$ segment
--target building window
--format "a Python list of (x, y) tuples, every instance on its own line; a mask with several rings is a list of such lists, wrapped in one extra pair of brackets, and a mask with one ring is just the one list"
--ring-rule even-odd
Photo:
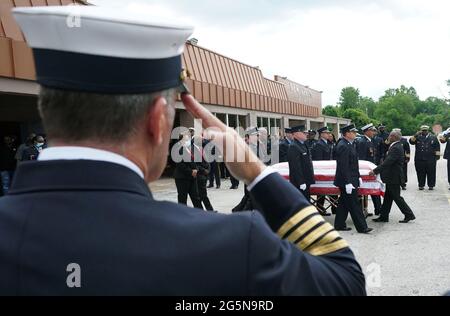
[(271, 118), (273, 119), (270, 119), (270, 127), (271, 129), (275, 127), (276, 127), (275, 119)]
[(238, 116), (239, 127), (245, 130), (246, 128), (247, 130), (247, 116), (240, 116), (242, 115)]
[(227, 125), (227, 116), (226, 114), (222, 114), (218, 113), (217, 112), (216, 117), (225, 124)]
[(237, 115), (234, 115), (228, 114), (228, 126), (234, 129), (235, 129), (239, 126), (238, 125)]
[(263, 127), (267, 129), (268, 131), (269, 129), (269, 119), (267, 118), (263, 118), (262, 121), (262, 126), (259, 127)]

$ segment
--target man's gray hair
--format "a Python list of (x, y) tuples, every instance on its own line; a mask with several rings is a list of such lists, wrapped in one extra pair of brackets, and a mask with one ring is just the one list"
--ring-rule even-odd
[(173, 102), (174, 90), (167, 90), (159, 93), (120, 95), (114, 95), (67, 91), (41, 87), (38, 105), (43, 124), (49, 138), (72, 142), (85, 141), (89, 140), (103, 143), (114, 142), (119, 143), (128, 140), (136, 131), (137, 125), (148, 117), (149, 110), (157, 96), (163, 96), (168, 98), (168, 103)]
[(391, 132), (391, 137), (392, 137), (394, 141), (400, 141), (402, 138), (402, 133), (400, 131), (396, 130), (395, 130)]

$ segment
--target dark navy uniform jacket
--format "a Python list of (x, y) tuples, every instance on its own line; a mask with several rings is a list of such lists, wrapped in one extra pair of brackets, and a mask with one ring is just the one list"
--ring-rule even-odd
[(332, 143), (326, 142), (322, 139), (320, 139), (315, 145), (312, 150), (312, 160), (315, 161), (328, 161), (333, 159), (333, 147)]
[[(272, 174), (257, 184), (251, 193), (258, 204), (259, 212), (249, 212), (227, 216), (205, 212), (172, 203), (155, 201), (147, 184), (132, 170), (112, 163), (89, 161), (49, 161), (25, 163), (19, 167), (10, 195), (0, 199), (0, 295), (181, 295), (185, 296), (252, 295), (365, 295), (365, 281), (361, 270), (346, 242), (317, 213), (296, 189), (278, 175)], [(79, 264), (81, 288), (69, 288), (66, 281), (70, 273), (66, 271), (70, 264)]]
[(408, 163), (409, 163), (411, 156), (411, 148), (409, 143), (407, 139), (406, 138), (402, 138), (401, 141), (401, 143), (403, 146), (405, 157), (405, 162)]
[(290, 181), (298, 190), (301, 185), (305, 184), (309, 186), (315, 183), (314, 173), (314, 169), (309, 149), (306, 145), (306, 143), (302, 143), (295, 139), (289, 148), (288, 155), (289, 166), (290, 172)]
[(379, 136), (375, 136), (373, 140), (375, 148), (375, 163), (376, 165), (380, 165), (384, 159), (386, 155), (386, 144), (384, 138), (383, 138)]
[(288, 153), (291, 142), (290, 143), (287, 139), (283, 139), (279, 144), (279, 156), (280, 154), (279, 162), (282, 163), (288, 162)]
[(359, 160), (369, 161), (370, 162), (375, 163), (376, 160), (377, 150), (376, 146), (373, 140), (369, 140), (366, 136), (363, 136), (356, 140), (356, 146)]
[(429, 134), (428, 136), (418, 135), (417, 137), (415, 136), (410, 139), (410, 144), (416, 146), (415, 161), (426, 161), (431, 162), (435, 161), (440, 153), (440, 143), (436, 136)]
[(337, 145), (335, 154), (336, 154), (337, 165), (336, 174), (334, 185), (338, 187), (342, 188), (349, 184), (353, 184), (354, 188), (359, 188), (360, 184), (359, 182), (360, 176), (358, 155), (356, 149), (356, 145), (351, 143), (342, 137), (341, 141)]
[(305, 145), (307, 146), (310, 151), (312, 150), (317, 143), (318, 141), (314, 139), (309, 139), (305, 141)]
[(450, 136), (449, 136), (445, 138), (446, 140), (447, 145), (446, 146), (444, 154), (444, 159), (450, 160)]

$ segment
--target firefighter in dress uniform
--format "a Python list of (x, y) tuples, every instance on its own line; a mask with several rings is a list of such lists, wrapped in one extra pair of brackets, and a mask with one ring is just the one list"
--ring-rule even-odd
[[(33, 51), (40, 91), (39, 107), (50, 146), (41, 153), (36, 163), (22, 163), (7, 197), (0, 198), (0, 295), (101, 296), (275, 296), (366, 295), (364, 275), (346, 241), (331, 227), (296, 189), (272, 169), (261, 162), (234, 130), (230, 129), (191, 96), (182, 78), (182, 51), (193, 31), (192, 27), (133, 13), (88, 6), (82, 7), (16, 8), (13, 13)], [(221, 151), (231, 173), (247, 184), (257, 210), (233, 215), (223, 215), (155, 199), (148, 186), (164, 173), (176, 110), (175, 106), (178, 92), (187, 111), (214, 135), (216, 144), (230, 144), (236, 151)], [(80, 16), (84, 26), (75, 31), (67, 27), (67, 16)], [(79, 270), (81, 280), (74, 275)]]
[(430, 126), (422, 126), (420, 131), (409, 140), (410, 144), (416, 147), (415, 160), (415, 164), (419, 185), (419, 190), (421, 191), (425, 190), (426, 183), (428, 184), (429, 190), (433, 191), (436, 185), (436, 173), (437, 161), (441, 158), (440, 143), (436, 136), (430, 134)]

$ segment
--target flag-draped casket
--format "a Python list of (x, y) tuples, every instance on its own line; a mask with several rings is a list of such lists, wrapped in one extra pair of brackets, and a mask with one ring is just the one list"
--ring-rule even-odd
[[(333, 184), (335, 179), (336, 171), (336, 161), (318, 161), (314, 162), (313, 161), (316, 184), (311, 187), (311, 195), (340, 195), (340, 190)], [(367, 161), (360, 161), (359, 164), (360, 172), (363, 183), (359, 190), (359, 195), (369, 196), (370, 195), (384, 195), (385, 188), (379, 177), (369, 175), (370, 171), (374, 170), (377, 166), (372, 163)], [(272, 166), (272, 167), (287, 180), (289, 180), (289, 167), (288, 163), (283, 163)]]

